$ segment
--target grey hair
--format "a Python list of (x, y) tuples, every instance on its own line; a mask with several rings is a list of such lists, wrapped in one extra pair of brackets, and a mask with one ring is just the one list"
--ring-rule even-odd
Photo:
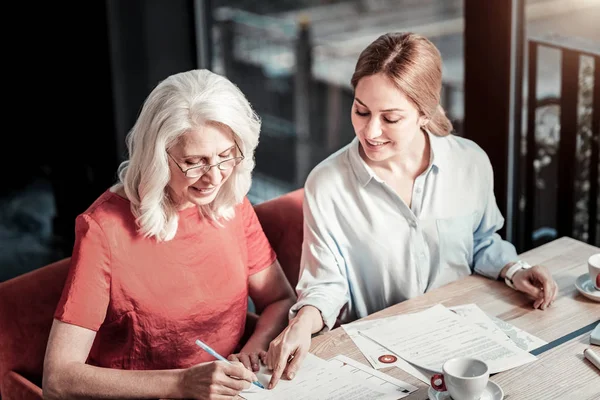
[(254, 152), (258, 143), (261, 121), (244, 95), (236, 85), (224, 77), (205, 69), (175, 73), (159, 83), (146, 98), (136, 123), (126, 137), (129, 159), (121, 163), (118, 170), (119, 181), (113, 188), (123, 187), (138, 225), (138, 231), (146, 237), (154, 237), (159, 241), (169, 241), (175, 236), (178, 225), (178, 212), (166, 190), (170, 177), (167, 150), (174, 146), (184, 133), (209, 124), (216, 124), (228, 127), (245, 156), (244, 160), (236, 167), (211, 204), (198, 207), (201, 214), (219, 224), (221, 219), (228, 220), (234, 217), (234, 207), (243, 201), (251, 186), (251, 174), (255, 165)]

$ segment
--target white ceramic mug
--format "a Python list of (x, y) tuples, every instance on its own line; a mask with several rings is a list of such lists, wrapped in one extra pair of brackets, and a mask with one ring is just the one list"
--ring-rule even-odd
[(589, 257), (588, 262), (588, 267), (590, 279), (596, 290), (600, 290), (600, 252)]
[(479, 400), (487, 385), (489, 378), (489, 369), (487, 364), (483, 361), (475, 358), (463, 357), (459, 358), (454, 358), (447, 361), (443, 364), (442, 369), (443, 373), (433, 375), (431, 379), (431, 384), (432, 388), (438, 391), (448, 391), (453, 400)]

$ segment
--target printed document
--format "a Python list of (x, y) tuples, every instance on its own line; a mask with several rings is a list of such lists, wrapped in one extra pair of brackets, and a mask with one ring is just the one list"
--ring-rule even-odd
[(359, 349), (373, 368), (380, 369), (395, 366), (405, 371), (425, 383), (429, 384), (432, 373), (412, 365), (390, 350), (382, 346), (368, 337), (361, 334), (361, 331), (371, 329), (383, 324), (391, 323), (397, 316), (350, 323), (341, 325), (344, 330)]
[(547, 342), (518, 328), (511, 324), (496, 317), (490, 317), (480, 308), (475, 304), (466, 304), (462, 305), (449, 307), (449, 309), (463, 317), (470, 322), (475, 324), (488, 331), (500, 340), (506, 340), (511, 341), (520, 348), (528, 352), (547, 344)]
[(495, 373), (510, 369), (533, 361), (537, 358), (515, 345), (512, 341), (500, 340), (495, 335), (475, 324), (471, 323), (442, 305), (439, 304), (426, 310), (416, 313), (400, 315), (394, 318), (392, 323), (383, 324), (367, 330), (361, 331), (362, 335), (366, 336), (397, 354), (407, 361), (421, 368), (440, 373), (442, 365), (446, 360), (456, 357), (467, 356), (479, 358), (486, 362), (490, 368), (490, 373)]
[[(318, 399), (337, 400), (396, 400), (408, 395), (418, 388), (375, 370), (370, 370), (356, 362), (345, 357), (338, 356), (329, 361), (323, 360), (309, 353), (293, 380), (281, 379), (276, 387), (270, 390), (264, 390), (254, 386), (247, 390), (241, 392), (240, 396), (248, 400), (314, 400)], [(272, 373), (263, 365), (256, 375), (260, 382), (267, 388)]]
[(327, 361), (332, 365), (345, 371), (352, 374), (353, 379), (362, 379), (365, 385), (370, 386), (376, 390), (386, 394), (381, 400), (394, 400), (402, 398), (419, 389), (418, 388), (406, 382), (400, 380), (382, 372), (375, 370), (363, 364), (343, 355), (339, 355)]

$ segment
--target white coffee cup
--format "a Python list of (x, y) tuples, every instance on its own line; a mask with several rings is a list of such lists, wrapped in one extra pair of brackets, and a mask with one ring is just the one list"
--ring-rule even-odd
[(589, 257), (588, 262), (588, 267), (590, 279), (596, 290), (600, 290), (600, 252)]
[(463, 357), (451, 359), (445, 362), (442, 367), (443, 374), (434, 374), (431, 379), (431, 384), (432, 388), (438, 391), (448, 391), (453, 400), (479, 400), (487, 385), (489, 378), (489, 370), (488, 365), (483, 361), (475, 358)]

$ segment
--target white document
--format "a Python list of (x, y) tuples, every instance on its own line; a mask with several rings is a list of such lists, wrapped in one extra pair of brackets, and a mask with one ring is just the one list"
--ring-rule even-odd
[(475, 357), (481, 359), (487, 363), (490, 369), (490, 373), (495, 373), (510, 369), (536, 360), (536, 357), (521, 349), (511, 342), (500, 341), (492, 334), (477, 325), (468, 322), (462, 317), (451, 311), (440, 304), (423, 311), (410, 314), (401, 315), (394, 319), (393, 323), (385, 324), (360, 332), (366, 336), (399, 355), (407, 361), (417, 366), (436, 372), (441, 372), (441, 368), (444, 362), (451, 358), (465, 356)]
[(364, 380), (365, 384), (372, 387), (375, 391), (380, 391), (386, 395), (380, 400), (396, 400), (407, 396), (419, 388), (406, 382), (402, 381), (382, 372), (375, 370), (363, 364), (343, 355), (338, 355), (327, 362), (350, 373), (356, 380), (360, 379)]
[(500, 340), (506, 340), (511, 341), (520, 348), (529, 352), (548, 343), (518, 328), (509, 323), (498, 318), (489, 316), (475, 304), (466, 304), (457, 306), (450, 307), (448, 308), (463, 317), (468, 321), (475, 324), (488, 331)]
[(449, 309), (465, 319), (468, 322), (479, 326), (493, 336), (499, 341), (512, 342), (512, 340), (500, 330), (494, 322), (488, 317), (486, 313), (475, 304), (466, 304), (462, 305), (449, 307)]
[(425, 383), (429, 384), (432, 373), (419, 368), (412, 365), (390, 350), (382, 346), (368, 337), (360, 334), (361, 331), (371, 329), (383, 324), (393, 323), (393, 321), (397, 316), (356, 322), (341, 325), (344, 330), (363, 354), (370, 364), (376, 369), (380, 369), (395, 366), (405, 371)]
[[(360, 379), (346, 368), (342, 368), (336, 363), (330, 363), (309, 353), (306, 357), (294, 380), (281, 379), (275, 388), (268, 390), (263, 390), (259, 388), (242, 391), (239, 395), (247, 400), (379, 400), (388, 400), (392, 399), (383, 388), (376, 390), (374, 386), (364, 379)], [(256, 374), (259, 381), (266, 387), (270, 381), (271, 373), (266, 366), (262, 366), (260, 371)], [(399, 399), (397, 392), (394, 397)]]

